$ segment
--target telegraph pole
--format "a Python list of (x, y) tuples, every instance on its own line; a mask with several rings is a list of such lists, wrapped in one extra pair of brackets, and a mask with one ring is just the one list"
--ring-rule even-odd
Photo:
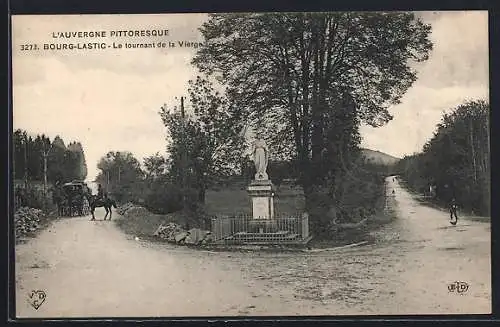
[(47, 194), (48, 176), (47, 178), (48, 164), (48, 155), (51, 150), (53, 146), (53, 143), (50, 143), (50, 139), (49, 138), (49, 143), (50, 145), (47, 150), (46, 146), (48, 145), (44, 142), (44, 145), (42, 151), (43, 161), (44, 167), (43, 165), (44, 181), (44, 193), (45, 197)]
[(182, 95), (180, 99), (181, 103), (181, 116), (184, 120), (185, 117), (184, 104), (184, 98)]
[(109, 191), (109, 184), (110, 180), (109, 176), (109, 172), (110, 171), (106, 170), (106, 193), (110, 192)]

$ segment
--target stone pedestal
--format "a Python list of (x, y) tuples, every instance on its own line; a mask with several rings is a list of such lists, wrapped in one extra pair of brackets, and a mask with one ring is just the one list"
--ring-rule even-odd
[(252, 200), (252, 204), (253, 220), (270, 220), (274, 218), (274, 209), (273, 198), (274, 196), (272, 184), (270, 180), (253, 180), (249, 186), (248, 186), (247, 190)]
[(274, 197), (273, 186), (270, 180), (253, 180), (247, 189), (252, 201), (252, 219), (249, 224), (253, 233), (265, 233), (274, 232), (276, 228), (274, 219), (274, 208), (273, 199)]
[(276, 226), (273, 219), (274, 217), (274, 205), (273, 200), (274, 198), (273, 185), (270, 180), (267, 179), (263, 180), (253, 180), (250, 184), (247, 189), (249, 195), (252, 200), (252, 220), (250, 220), (250, 226), (253, 233), (265, 233), (274, 232)]

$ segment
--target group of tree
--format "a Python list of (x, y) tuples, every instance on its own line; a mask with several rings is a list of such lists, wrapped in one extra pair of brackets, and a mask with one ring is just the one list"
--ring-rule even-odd
[(104, 190), (116, 200), (122, 203), (127, 202), (137, 203), (143, 205), (154, 213), (164, 214), (177, 211), (183, 209), (183, 192), (187, 192), (182, 187), (179, 180), (176, 180), (175, 171), (170, 169), (170, 161), (167, 156), (157, 153), (151, 156), (144, 158), (142, 168), (138, 159), (135, 158), (131, 152), (125, 151), (111, 151), (104, 155), (100, 160), (97, 166), (100, 171), (94, 180), (102, 186)]
[(229, 104), (226, 113), (239, 123), (244, 122), (263, 132), (273, 153), (295, 163), (300, 185), (304, 188), (307, 210), (315, 208), (318, 194), (325, 191), (329, 199), (328, 205), (341, 206), (348, 188), (342, 186), (349, 180), (364, 181), (353, 172), (366, 170), (359, 161), (360, 127), (362, 123), (378, 127), (393, 119), (387, 108), (396, 104), (416, 79), (416, 72), (412, 63), (426, 60), (432, 47), (429, 37), (431, 28), (410, 12), (336, 12), (332, 13), (295, 13), (215, 14), (200, 28), (205, 41), (192, 62), (207, 79), (219, 83)]
[(102, 185), (107, 192), (112, 194), (119, 201), (125, 201), (133, 198), (142, 192), (142, 182), (144, 175), (140, 162), (129, 151), (110, 151), (98, 162), (97, 166), (100, 171), (96, 177), (96, 182)]
[(29, 135), (27, 131), (18, 129), (14, 131), (12, 141), (13, 148), (12, 172), (14, 180), (21, 180), (29, 183), (30, 181), (43, 182), (46, 176), (48, 183), (53, 183), (58, 180), (62, 182), (76, 179), (83, 180), (87, 177), (87, 169), (83, 147), (80, 142), (71, 142), (66, 146), (63, 140), (58, 135), (51, 141), (46, 135)]
[(171, 177), (177, 181), (181, 181), (180, 185), (186, 190), (196, 190), (197, 196), (196, 202), (204, 203), (206, 189), (217, 180), (235, 174), (241, 170), (241, 160), (245, 147), (245, 140), (241, 132), (245, 124), (230, 107), (231, 105), (227, 98), (216, 91), (208, 80), (198, 77), (195, 81), (190, 81), (188, 90), (190, 106), (190, 111), (186, 113), (183, 102), (180, 108), (174, 108), (162, 107), (160, 112), (161, 118), (166, 128), (168, 141), (167, 150), (169, 157)]
[(215, 14), (200, 29), (206, 41), (192, 62), (200, 71), (221, 81), (231, 104), (228, 108), (239, 120), (245, 120), (265, 130), (271, 144), (281, 153), (289, 153), (298, 164), (301, 175), (301, 184), (308, 195), (313, 185), (323, 184), (328, 177), (330, 185), (336, 185), (335, 179), (351, 161), (350, 155), (359, 145), (359, 126), (361, 122), (374, 126), (381, 126), (392, 118), (387, 109), (397, 103), (416, 78), (416, 72), (409, 66), (410, 60), (419, 61), (426, 60), (432, 45), (428, 37), (430, 26), (425, 25), (411, 13), (400, 13), (341, 12), (327, 13)]
[(436, 199), (446, 205), (454, 197), (462, 208), (486, 215), (490, 215), (490, 150), (489, 127), (489, 103), (482, 100), (475, 101), (468, 101), (458, 106), (450, 114), (444, 114), (433, 136), (424, 146), (422, 152), (403, 158), (398, 164), (398, 170), (410, 187), (420, 192), (425, 192), (432, 186), (436, 186)]
[[(182, 188), (183, 199), (194, 188), (196, 201), (203, 203), (206, 188), (215, 180), (248, 169), (243, 154), (248, 147), (244, 136), (247, 126), (264, 134), (272, 152), (270, 157), (277, 162), (292, 163), (299, 184), (304, 189), (307, 210), (314, 208), (319, 193), (325, 193), (329, 200), (327, 206), (341, 206), (348, 193), (353, 191), (352, 183), (371, 183), (370, 179), (360, 177), (372, 170), (360, 161), (360, 140), (359, 128), (362, 123), (378, 127), (393, 119), (387, 109), (397, 103), (416, 79), (416, 72), (412, 63), (426, 60), (433, 45), (429, 39), (430, 26), (425, 24), (411, 12), (336, 12), (332, 13), (292, 13), (212, 14), (200, 29), (204, 42), (191, 63), (202, 73), (188, 87), (190, 111), (186, 112), (181, 108), (162, 107), (160, 114), (168, 133), (167, 157), (164, 164), (168, 171), (167, 181)], [(376, 171), (374, 192), (378, 195), (383, 186), (379, 175)], [(367, 201), (359, 198), (360, 205)]]

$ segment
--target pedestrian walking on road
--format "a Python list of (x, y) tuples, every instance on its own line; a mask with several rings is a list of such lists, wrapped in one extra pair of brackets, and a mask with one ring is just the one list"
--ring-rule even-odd
[[(450, 203), (450, 209), (449, 207), (450, 215), (450, 222), (452, 225), (456, 225), (458, 221), (457, 212), (457, 206), (455, 198), (453, 198)], [(453, 217), (455, 218), (453, 221)]]

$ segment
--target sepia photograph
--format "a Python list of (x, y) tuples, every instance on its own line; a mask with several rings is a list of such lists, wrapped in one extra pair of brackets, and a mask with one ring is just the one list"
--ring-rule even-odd
[(14, 298), (15, 318), (124, 318), (342, 316), (492, 314), (490, 166), (490, 131), (488, 11), (369, 11), (34, 15), (11, 15), (12, 115), (10, 151), (12, 241), (15, 271)]

